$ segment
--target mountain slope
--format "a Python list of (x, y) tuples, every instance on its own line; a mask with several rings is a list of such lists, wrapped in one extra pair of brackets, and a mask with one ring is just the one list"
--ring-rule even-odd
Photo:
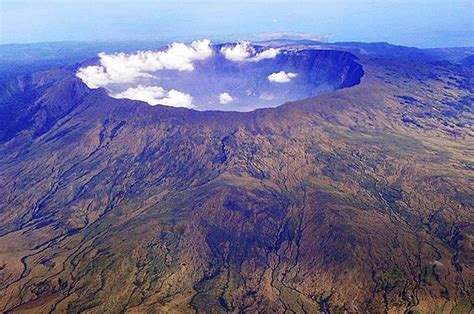
[(149, 311), (214, 312), (402, 312), (406, 311), (467, 313), (472, 308), (474, 211), (472, 190), (473, 156), (472, 68), (365, 57), (360, 58), (365, 74), (360, 85), (318, 97), (247, 113), (223, 112), (203, 112), (159, 106), (153, 108), (141, 102), (111, 99), (104, 90), (89, 90), (70, 73), (62, 73), (46, 87), (51, 72), (38, 73), (26, 80), (19, 80), (2, 93), (2, 108), (6, 108), (29, 123), (12, 122), (10, 117), (1, 116), (2, 143), (0, 149), (0, 308), (4, 311), (27, 312), (144, 312)]

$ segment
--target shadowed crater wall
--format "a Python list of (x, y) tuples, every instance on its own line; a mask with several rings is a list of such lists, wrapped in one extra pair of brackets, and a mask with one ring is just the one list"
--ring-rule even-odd
[[(167, 89), (177, 89), (193, 96), (194, 102), (197, 110), (225, 110), (248, 111), (260, 108), (275, 107), (285, 102), (312, 97), (322, 93), (329, 92), (342, 88), (349, 87), (359, 84), (364, 72), (356, 57), (349, 53), (341, 51), (325, 50), (311, 50), (289, 51), (284, 50), (273, 59), (267, 59), (257, 62), (237, 62), (228, 60), (221, 54), (215, 53), (211, 58), (195, 62), (195, 70), (191, 72), (163, 71), (159, 78), (159, 85)], [(268, 79), (269, 75), (281, 72), (297, 74), (289, 82), (273, 82)], [(226, 104), (220, 104), (218, 96), (223, 92), (227, 93), (234, 99)], [(218, 45), (215, 50), (220, 50)]]
[(112, 97), (145, 101), (151, 105), (162, 105), (191, 108), (198, 110), (249, 111), (261, 108), (275, 107), (289, 101), (304, 99), (342, 88), (354, 86), (359, 83), (364, 72), (355, 55), (345, 51), (331, 50), (283, 48), (278, 49), (252, 45), (248, 42), (229, 44), (211, 45), (209, 40), (195, 41), (189, 45), (175, 43), (163, 49), (154, 51), (139, 51), (133, 54), (99, 55), (99, 59), (87, 62), (87, 65), (79, 70), (78, 75), (90, 88), (104, 87)]

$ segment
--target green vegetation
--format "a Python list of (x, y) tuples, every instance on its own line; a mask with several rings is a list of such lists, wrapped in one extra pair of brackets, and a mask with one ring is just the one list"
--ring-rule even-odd
[(473, 308), (473, 306), (471, 302), (467, 299), (456, 304), (456, 305), (451, 312), (453, 314), (469, 314)]

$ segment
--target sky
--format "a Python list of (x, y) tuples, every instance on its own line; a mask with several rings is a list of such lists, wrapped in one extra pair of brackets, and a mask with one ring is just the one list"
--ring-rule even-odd
[(140, 40), (187, 40), (203, 38), (218, 39), (246, 39), (251, 34), (282, 32), (295, 32), (313, 34), (317, 38), (326, 38), (331, 42), (342, 41), (387, 42), (408, 46), (425, 47), (441, 47), (474, 46), (474, 0), (427, 1), (423, 0), (335, 0), (331, 1), (313, 0), (300, 0), (284, 1), (280, 0), (198, 1), (161, 1), (63, 0), (0, 0), (0, 44), (55, 41), (105, 41)]

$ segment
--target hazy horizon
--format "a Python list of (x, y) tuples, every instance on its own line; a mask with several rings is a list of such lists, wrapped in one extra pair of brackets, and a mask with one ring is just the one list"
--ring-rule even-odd
[(312, 34), (318, 39), (331, 42), (350, 41), (373, 42), (388, 42), (392, 44), (424, 48), (474, 46), (473, 32), (474, 26), (473, 14), (474, 6), (473, 1), (362, 1), (355, 3), (347, 0), (333, 1), (242, 1), (238, 3), (227, 1), (186, 1), (178, 3), (171, 1), (142, 1), (135, 3), (125, 2), (74, 0), (69, 2), (54, 0), (45, 1), (23, 0), (18, 1), (2, 0), (0, 4), (0, 44), (32, 43), (70, 41), (81, 42), (157, 41), (189, 40), (201, 38), (209, 38), (214, 40), (243, 39), (260, 34), (277, 33), (300, 33), (296, 36), (308, 37)]

